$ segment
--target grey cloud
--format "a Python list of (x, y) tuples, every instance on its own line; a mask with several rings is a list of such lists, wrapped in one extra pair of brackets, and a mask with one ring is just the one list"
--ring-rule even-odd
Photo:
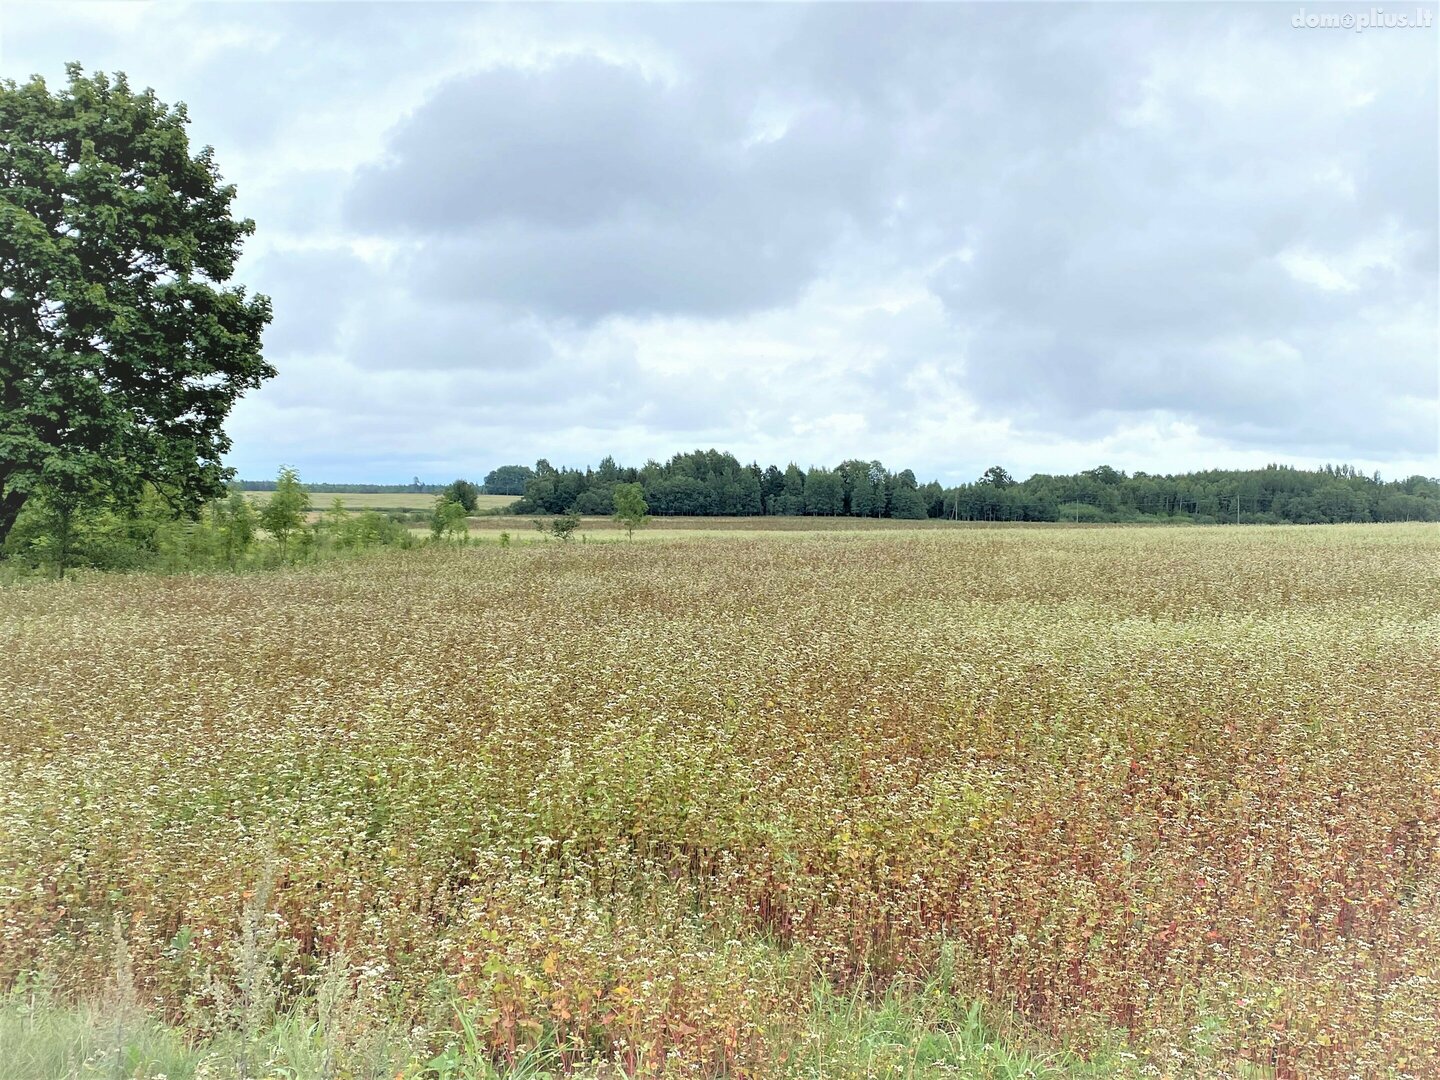
[(614, 313), (643, 314), (681, 312), (716, 315), (761, 307), (793, 297), (808, 275), (812, 262), (778, 239), (755, 239), (724, 234), (702, 235), (665, 223), (623, 219), (573, 231), (500, 228), (466, 241), (438, 241), (414, 260), (413, 269), (424, 288), (453, 301), (488, 298), (562, 318), (593, 320)]
[(408, 298), (389, 298), (354, 318), (346, 343), (345, 355), (359, 368), (376, 371), (409, 371), (458, 370), (482, 373), (488, 381), (508, 374), (523, 384), (524, 378), (553, 359), (553, 351), (542, 329), (532, 319), (515, 319), (486, 304), (459, 306), (418, 302)]
[[(1293, 31), (1292, 9), (1272, 5), (843, 4), (814, 6), (163, 5), (138, 20), (98, 5), (21, 7), (7, 25), (7, 73), (60, 75), (59, 47), (192, 106), (192, 137), (215, 144), (223, 172), (260, 225), (242, 280), (272, 295), (277, 316), (266, 345), (283, 373), (241, 410), (252, 445), (303, 427), (317, 461), (364, 479), (365, 469), (414, 469), (436, 457), (423, 436), (440, 430), (467, 453), (579, 461), (609, 453), (665, 455), (682, 445), (770, 446), (777, 457), (818, 459), (815, 439), (860, 439), (854, 451), (944, 474), (951, 458), (997, 455), (956, 443), (900, 462), (887, 446), (916, 447), (919, 431), (953, 437), (937, 415), (1010, 429), (1022, 445), (1093, 445), (1127, 430), (1193, 430), (1193, 444), (1284, 459), (1291, 454), (1383, 461), (1434, 456), (1437, 407), (1436, 264), (1440, 261), (1434, 32), (1373, 31), (1363, 35)], [(316, 442), (364, 426), (355, 471)], [(685, 338), (684, 362), (671, 363), (656, 327)], [(349, 250), (390, 253), (368, 265)], [(730, 363), (732, 342), (744, 342), (745, 362)], [(1054, 461), (1049, 468), (1092, 466), (1092, 461)]]
[(702, 141), (686, 130), (683, 116), (667, 106), (665, 89), (651, 86), (639, 72), (583, 56), (540, 71), (498, 68), (447, 84), (393, 132), (388, 145), (389, 162), (362, 170), (350, 203), (356, 223), (388, 230), (404, 226), (421, 233), (441, 232), (498, 219), (571, 227), (596, 221), (635, 205), (672, 206), (698, 187), (710, 163)]
[[(1380, 97), (1368, 106), (1345, 101), (1346, 87), (1314, 86), (1306, 98), (1232, 108), (1181, 82), (1162, 93), (1172, 121), (1144, 123), (1117, 110), (1083, 108), (1037, 150), (1008, 145), (980, 165), (1009, 172), (1005, 186), (977, 182), (969, 216), (976, 242), (971, 263), (950, 262), (931, 282), (958, 327), (970, 331), (967, 384), (981, 401), (1042, 428), (1071, 429), (1090, 420), (1160, 411), (1196, 420), (1211, 434), (1244, 442), (1297, 447), (1327, 441), (1337, 452), (1375, 456), (1434, 449), (1434, 423), (1388, 405), (1396, 387), (1366, 371), (1364, 342), (1347, 332), (1363, 309), (1404, 308), (1427, 297), (1432, 314), (1435, 285), (1435, 154), (1423, 150), (1434, 138), (1434, 62), (1394, 37), (1384, 43), (1407, 68), (1429, 66), (1431, 90), (1373, 73)], [(1406, 239), (1390, 265), (1351, 267), (1346, 288), (1326, 290), (1288, 273), (1283, 260), (1297, 246), (1342, 264), (1357, 249), (1384, 242), (1388, 231)], [(1266, 24), (1243, 9), (1210, 12), (1191, 32), (1214, 37), (1211, 61), (1247, 44), (1285, 45), (1289, 28)], [(1021, 131), (1034, 113), (1066, 114), (1072, 106), (1043, 81), (1010, 97)], [(1413, 392), (1416, 372), (1434, 371), (1434, 333), (1400, 361)], [(1186, 63), (1186, 44), (1151, 32), (1139, 54)], [(1025, 71), (1036, 51), (1022, 46), (1011, 55), (1012, 70)], [(1121, 11), (1092, 9), (1086, 20), (1125, 24)], [(1315, 182), (1329, 170), (1353, 177), (1353, 196), (1336, 181)], [(1138, 75), (1126, 56), (1116, 58), (1125, 82)], [(1345, 46), (1295, 40), (1296, 50)], [(1128, 98), (1118, 89), (1100, 96), (1112, 103)], [(1424, 392), (1434, 399), (1435, 382), (1420, 376)], [(1408, 129), (1417, 141), (1408, 146), (1396, 135)], [(1091, 56), (1066, 68), (1087, 70)]]
[(330, 236), (345, 235), (341, 229), (335, 192), (345, 187), (349, 179), (349, 171), (342, 168), (316, 169), (287, 169), (282, 175), (240, 183), (237, 197), (238, 211), (264, 222), (265, 236), (281, 233), (304, 237), (318, 234)]
[(539, 70), (496, 69), (449, 83), (391, 135), (388, 160), (359, 174), (348, 205), (351, 222), (370, 231), (426, 237), (430, 244), (418, 265), (429, 287), (451, 295), (490, 295), (562, 316), (590, 319), (613, 313), (740, 312), (791, 300), (814, 276), (823, 255), (843, 228), (876, 204), (883, 157), (879, 136), (866, 118), (818, 101), (797, 106), (783, 131), (752, 131), (743, 115), (717, 115), (700, 107), (684, 86), (665, 86), (633, 69), (582, 55)]
[(244, 268), (244, 279), (258, 291), (270, 295), (274, 304), (274, 320), (264, 336), (267, 352), (272, 356), (330, 351), (335, 346), (342, 325), (357, 296), (366, 295), (375, 282), (371, 270), (347, 250), (324, 249), (296, 250), (273, 250), (250, 261)]

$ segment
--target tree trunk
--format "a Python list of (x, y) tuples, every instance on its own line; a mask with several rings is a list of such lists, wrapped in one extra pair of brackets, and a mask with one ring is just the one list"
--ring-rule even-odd
[(22, 508), (27, 498), (27, 493), (13, 490), (0, 497), (0, 547), (2, 547)]
[(71, 535), (71, 525), (72, 511), (67, 502), (59, 508), (60, 524), (57, 551), (57, 580), (63, 580), (67, 568)]

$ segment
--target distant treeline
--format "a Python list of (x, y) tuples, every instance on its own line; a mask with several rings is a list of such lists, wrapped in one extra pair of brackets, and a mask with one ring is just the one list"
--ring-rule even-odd
[[(453, 485), (423, 482), (417, 477), (408, 484), (303, 483), (303, 488), (310, 493), (341, 493), (396, 494), (410, 493), (440, 495)], [(527, 481), (535, 474), (529, 466), (502, 466), (488, 473), (483, 485), (470, 485), (477, 494), (523, 496)], [(233, 480), (229, 485), (232, 490), (247, 491), (275, 491), (278, 481), (273, 480)]]
[(620, 466), (609, 456), (592, 469), (556, 468), (543, 459), (534, 466), (507, 465), (487, 475), (485, 490), (494, 493), (493, 482), (502, 480), (506, 493), (524, 492), (513, 512), (611, 514), (616, 483), (641, 483), (650, 514), (700, 516), (810, 515), (982, 521), (1024, 521), (1133, 522), (1187, 520), (1196, 522), (1309, 523), (1440, 520), (1440, 480), (1418, 476), (1389, 483), (1345, 465), (1306, 470), (1277, 465), (1251, 470), (1213, 470), (1175, 475), (1129, 474), (1104, 465), (1072, 475), (1038, 474), (1019, 482), (995, 465), (974, 482), (946, 488), (936, 481), (920, 485), (911, 469), (892, 472), (877, 461), (848, 460), (833, 468), (743, 464), (728, 452), (697, 450), (637, 468)]
[[(413, 493), (422, 494), (438, 494), (446, 487), (442, 484), (421, 483), (417, 478), (409, 484), (317, 483), (303, 483), (304, 490), (313, 493), (346, 493), (391, 494)], [(248, 491), (274, 491), (277, 486), (277, 480), (238, 480), (230, 483), (231, 490)]]

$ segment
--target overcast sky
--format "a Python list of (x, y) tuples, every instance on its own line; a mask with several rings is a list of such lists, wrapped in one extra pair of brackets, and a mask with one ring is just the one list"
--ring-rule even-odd
[(996, 461), (1019, 475), (1111, 465), (1152, 471), (1346, 461), (1390, 475), (1440, 474), (1437, 336), (1437, 26), (1364, 31), (1294, 28), (1298, 11), (1370, 11), (1373, 5), (1268, 4), (490, 7), (473, 4), (0, 4), (0, 73), (62, 82), (65, 60), (114, 71), (190, 107), (192, 142), (209, 145), (257, 228), (236, 279), (272, 296), (276, 314), (265, 347), (280, 376), (239, 404), (230, 424), (240, 476), (263, 479), (287, 462), (313, 481), (443, 480), (513, 462), (593, 463), (609, 452), (626, 464), (711, 445), (763, 463), (831, 464), (857, 456), (946, 481), (968, 480)]

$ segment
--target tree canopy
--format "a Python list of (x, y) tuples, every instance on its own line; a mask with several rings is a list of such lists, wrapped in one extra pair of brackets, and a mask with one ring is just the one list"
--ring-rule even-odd
[(643, 526), (649, 522), (648, 505), (645, 500), (642, 486), (638, 483), (618, 483), (613, 488), (614, 519), (627, 530), (627, 534), (632, 540), (634, 530)]
[(289, 536), (303, 527), (306, 513), (310, 510), (310, 498), (300, 482), (297, 471), (290, 467), (282, 467), (274, 492), (266, 502), (259, 515), (259, 524), (276, 539), (283, 554), (286, 549)]
[(530, 467), (523, 465), (506, 465), (498, 467), (487, 474), (484, 481), (484, 493), (494, 495), (512, 495), (519, 496), (524, 494), (526, 483), (534, 476), (534, 472)]
[(440, 503), (451, 502), (459, 504), (466, 513), (472, 513), (476, 510), (478, 496), (481, 492), (479, 487), (469, 481), (462, 479), (457, 479), (445, 487), (439, 494)]
[(276, 374), (261, 355), (261, 333), (272, 317), (268, 299), (228, 284), (253, 221), (231, 215), (235, 188), (222, 182), (209, 147), (191, 154), (185, 105), (166, 106), (150, 90), (134, 91), (123, 74), (87, 76), (72, 63), (65, 88), (53, 92), (42, 79), (0, 81), (0, 445), (0, 542), (4, 541), (26, 501), (36, 496), (64, 509), (102, 488), (111, 498), (153, 489), (178, 512), (194, 516), (207, 501), (224, 494), (229, 472), (221, 462), (231, 443), (222, 426), (239, 396)]
[(1068, 476), (1037, 474), (1019, 482), (999, 464), (988, 468), (973, 482), (946, 488), (934, 481), (921, 485), (910, 469), (891, 472), (881, 462), (849, 459), (832, 468), (743, 464), (732, 455), (711, 449), (678, 454), (665, 463), (651, 461), (638, 468), (620, 466), (608, 457), (595, 469), (556, 468), (545, 459), (537, 463), (516, 513), (615, 514), (623, 486), (636, 483), (650, 514), (700, 516), (805, 515), (957, 520), (1114, 522), (1178, 520), (1253, 523), (1307, 523), (1440, 520), (1440, 481), (1418, 476), (1387, 482), (1344, 465), (1305, 470), (1276, 465), (1250, 470), (1215, 470), (1163, 476), (1139, 472), (1129, 475), (1106, 464)]

